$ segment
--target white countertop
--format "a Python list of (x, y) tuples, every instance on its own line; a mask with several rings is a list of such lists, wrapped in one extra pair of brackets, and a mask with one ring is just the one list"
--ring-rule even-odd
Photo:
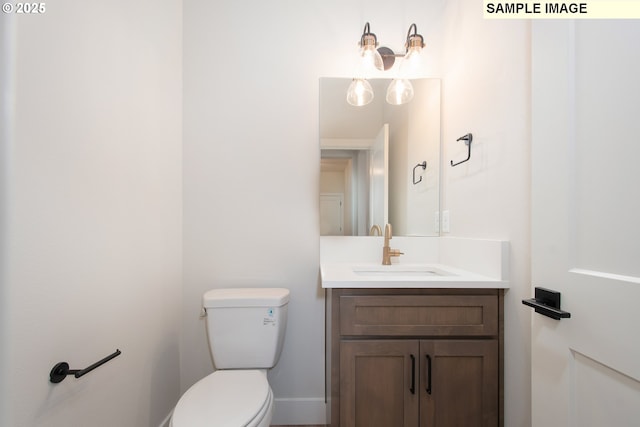
[(348, 262), (350, 263), (320, 263), (322, 288), (466, 288), (509, 288), (508, 281), (490, 277), (441, 264), (426, 263), (394, 264), (385, 267), (379, 263)]

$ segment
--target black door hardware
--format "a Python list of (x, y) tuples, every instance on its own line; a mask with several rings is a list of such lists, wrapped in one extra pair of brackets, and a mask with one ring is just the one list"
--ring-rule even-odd
[(559, 321), (562, 318), (570, 318), (571, 314), (560, 309), (560, 292), (555, 291), (539, 287), (535, 287), (535, 298), (522, 300), (522, 303), (526, 305), (534, 308), (536, 312)]

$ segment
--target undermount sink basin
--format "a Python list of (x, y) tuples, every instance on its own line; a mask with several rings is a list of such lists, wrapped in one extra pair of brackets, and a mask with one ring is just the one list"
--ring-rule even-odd
[(388, 276), (392, 277), (401, 276), (422, 277), (439, 276), (452, 276), (453, 274), (434, 267), (429, 265), (357, 265), (352, 267), (353, 272), (357, 275), (368, 276)]

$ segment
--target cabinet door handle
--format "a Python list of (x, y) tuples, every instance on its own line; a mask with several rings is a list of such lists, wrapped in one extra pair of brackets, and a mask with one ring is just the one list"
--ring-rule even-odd
[(410, 354), (411, 362), (411, 385), (410, 390), (411, 394), (415, 394), (415, 356), (412, 354)]
[(427, 368), (427, 381), (426, 392), (429, 394), (433, 393), (432, 392), (432, 366), (431, 359), (430, 355), (426, 354)]

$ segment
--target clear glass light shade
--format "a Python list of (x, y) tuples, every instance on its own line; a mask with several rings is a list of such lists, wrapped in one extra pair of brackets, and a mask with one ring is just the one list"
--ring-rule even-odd
[(408, 49), (408, 50), (405, 56), (405, 61), (410, 61), (418, 58), (422, 49), (421, 48), (420, 46), (413, 46)]
[(396, 105), (401, 105), (407, 103), (412, 100), (414, 95), (414, 91), (412, 85), (410, 81), (406, 79), (394, 79), (390, 84), (387, 89), (386, 100), (389, 104)]
[(370, 103), (374, 97), (373, 89), (370, 83), (365, 79), (361, 79), (353, 79), (348, 89), (347, 94), (347, 101), (350, 105), (357, 106), (363, 106)]
[[(425, 45), (423, 37), (417, 33), (417, 27), (413, 24), (412, 24), (407, 35), (407, 40), (405, 45), (407, 49), (406, 53), (403, 59), (404, 78), (411, 78), (411, 76), (416, 76), (421, 74), (424, 72), (423, 67), (423, 60), (421, 52)], [(413, 28), (414, 33), (410, 34)]]
[(403, 71), (408, 74), (418, 73), (422, 71), (422, 62), (421, 47), (416, 46), (410, 47), (406, 55), (403, 59)]
[(384, 65), (382, 57), (375, 47), (366, 46), (363, 49), (361, 54), (362, 58), (362, 62), (365, 69), (373, 69), (382, 70), (384, 69)]
[(377, 41), (375, 35), (371, 34), (366, 34), (362, 36), (361, 44), (362, 48), (361, 52), (362, 62), (364, 69), (371, 69), (384, 70), (384, 65), (383, 60), (381, 55), (377, 49)]

